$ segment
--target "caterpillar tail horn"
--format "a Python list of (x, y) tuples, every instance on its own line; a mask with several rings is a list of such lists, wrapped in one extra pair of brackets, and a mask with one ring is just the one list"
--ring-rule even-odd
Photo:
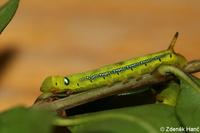
[(179, 34), (179, 32), (176, 32), (171, 42), (169, 48), (168, 46), (168, 50), (174, 51), (173, 47), (174, 49), (174, 47)]

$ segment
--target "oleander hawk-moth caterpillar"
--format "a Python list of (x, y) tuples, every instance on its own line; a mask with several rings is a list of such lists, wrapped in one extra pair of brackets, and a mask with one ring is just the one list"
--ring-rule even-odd
[(162, 64), (174, 65), (175, 66), (179, 68), (183, 68), (187, 63), (187, 61), (184, 56), (183, 56), (179, 54), (175, 53), (173, 49), (178, 36), (178, 32), (177, 32), (172, 40), (168, 49), (163, 51), (135, 58), (132, 58), (127, 60), (112, 64), (101, 67), (101, 68), (85, 72), (74, 74), (73, 74), (66, 76), (50, 76), (45, 79), (42, 84), (40, 89), (44, 93), (39, 98), (44, 99), (49, 97), (55, 94), (58, 94), (75, 93), (92, 89), (96, 88), (100, 88), (106, 86), (111, 86), (114, 84), (118, 82), (123, 82), (128, 80), (132, 78), (137, 78), (145, 74), (149, 74), (153, 72), (156, 68)]

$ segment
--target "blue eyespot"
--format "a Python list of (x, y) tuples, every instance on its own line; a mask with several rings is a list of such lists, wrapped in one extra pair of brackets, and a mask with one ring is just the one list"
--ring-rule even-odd
[(68, 78), (66, 77), (64, 77), (64, 83), (65, 85), (69, 85), (69, 81), (70, 82)]

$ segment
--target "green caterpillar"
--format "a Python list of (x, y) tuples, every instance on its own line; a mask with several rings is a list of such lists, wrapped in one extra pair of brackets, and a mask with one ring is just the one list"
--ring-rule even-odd
[(56, 94), (68, 94), (75, 93), (88, 90), (95, 88), (99, 88), (105, 86), (111, 86), (116, 83), (119, 82), (125, 82), (132, 78), (137, 78), (143, 76), (141, 75), (152, 73), (159, 65), (163, 64), (167, 64), (176, 66), (180, 68), (182, 68), (187, 64), (187, 60), (183, 56), (178, 54), (174, 52), (173, 48), (177, 39), (178, 35), (178, 31), (172, 40), (168, 49), (160, 52), (155, 53), (140, 57), (134, 58), (124, 61), (102, 67), (98, 69), (85, 72), (81, 73), (74, 74), (66, 76), (50, 76), (45, 79), (42, 84), (41, 89), (43, 93), (39, 98), (44, 99)]

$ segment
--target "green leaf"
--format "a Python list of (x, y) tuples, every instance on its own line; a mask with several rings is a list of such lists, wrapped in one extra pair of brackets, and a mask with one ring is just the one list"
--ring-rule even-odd
[[(183, 80), (181, 80), (181, 91), (178, 100), (177, 99), (177, 104), (176, 109), (177, 115), (182, 123), (185, 127), (189, 127), (196, 128), (200, 126), (200, 95), (199, 91), (197, 91), (189, 84)], [(200, 84), (200, 80), (194, 77), (192, 77), (193, 81), (199, 86)]]
[[(136, 132), (141, 133), (151, 133), (149, 132), (155, 133), (159, 133), (160, 132), (160, 128), (173, 127), (180, 127), (180, 124), (176, 117), (175, 112), (173, 107), (167, 105), (161, 104), (153, 104), (149, 105), (146, 105), (142, 106), (125, 108), (106, 111), (94, 113), (83, 115), (76, 116), (69, 119), (68, 120), (69, 124), (71, 120), (71, 123), (70, 130), (74, 133), (106, 133), (110, 132), (115, 133), (119, 133), (123, 132), (128, 133)], [(74, 124), (72, 123), (75, 122)]]
[(15, 14), (16, 11), (18, 7), (19, 1), (20, 0), (10, 0), (2, 6), (0, 8), (0, 33), (2, 32), (11, 20)]
[(0, 114), (0, 133), (50, 133), (52, 129), (53, 115), (52, 115), (48, 112), (41, 110), (35, 110), (27, 109), (23, 107), (18, 107), (7, 111)]
[(150, 132), (149, 130), (152, 130), (152, 132), (155, 130), (150, 128), (152, 127), (142, 127), (142, 125), (138, 124), (137, 123), (135, 118), (127, 115), (118, 115), (122, 117), (116, 118), (112, 118), (101, 120), (97, 120), (90, 123), (89, 123), (75, 127), (72, 131), (74, 133), (119, 133), (123, 132), (128, 133), (133, 133), (131, 132), (135, 131), (139, 133)]

